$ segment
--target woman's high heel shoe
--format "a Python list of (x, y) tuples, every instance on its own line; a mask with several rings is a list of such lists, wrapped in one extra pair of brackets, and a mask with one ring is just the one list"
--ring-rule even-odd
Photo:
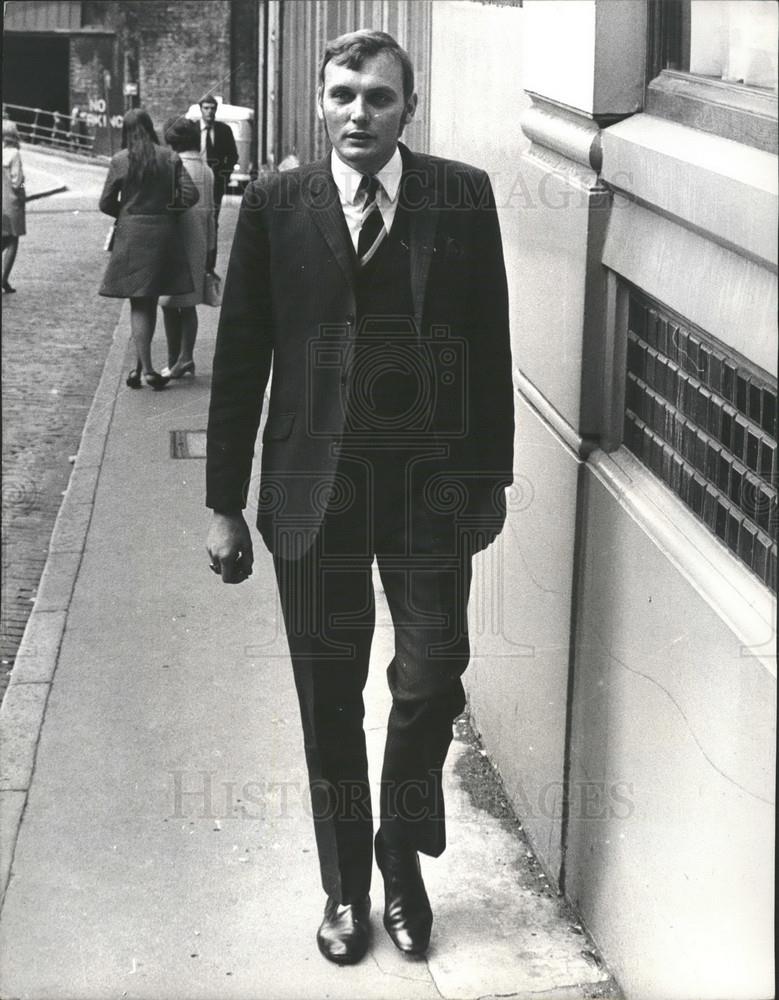
[(168, 372), (171, 379), (179, 379), (187, 375), (195, 376), (195, 363), (193, 359), (180, 365), (178, 363), (171, 367)]
[(157, 372), (152, 371), (148, 373), (143, 373), (143, 379), (146, 385), (157, 391), (164, 389), (167, 385), (169, 381), (168, 377), (163, 376)]
[(136, 389), (141, 388), (141, 372), (138, 368), (130, 370), (126, 378), (126, 384), (129, 388)]

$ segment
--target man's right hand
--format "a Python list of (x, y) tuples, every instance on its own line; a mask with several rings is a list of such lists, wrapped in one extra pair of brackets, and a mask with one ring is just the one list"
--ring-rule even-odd
[(222, 577), (223, 582), (233, 584), (242, 582), (252, 575), (253, 559), (253, 550), (250, 531), (241, 512), (228, 514), (215, 512), (207, 540), (207, 549), (210, 559), (210, 568)]

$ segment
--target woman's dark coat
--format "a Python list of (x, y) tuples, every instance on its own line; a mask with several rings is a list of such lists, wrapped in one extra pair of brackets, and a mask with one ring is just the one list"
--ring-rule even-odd
[(145, 176), (142, 185), (127, 186), (128, 154), (124, 149), (112, 158), (99, 205), (101, 211), (117, 219), (114, 244), (99, 293), (104, 296), (119, 298), (183, 294), (192, 291), (194, 287), (178, 222), (181, 212), (198, 202), (198, 192), (176, 152), (154, 145), (155, 169)]

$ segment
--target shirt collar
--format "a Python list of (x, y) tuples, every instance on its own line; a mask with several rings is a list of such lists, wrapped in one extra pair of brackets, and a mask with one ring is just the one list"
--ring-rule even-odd
[[(363, 175), (338, 157), (334, 149), (331, 153), (331, 171), (340, 195), (342, 204), (348, 204), (353, 205), (357, 196), (357, 191)], [(397, 145), (391, 158), (376, 175), (390, 202), (394, 202), (397, 198), (403, 169), (402, 158)]]

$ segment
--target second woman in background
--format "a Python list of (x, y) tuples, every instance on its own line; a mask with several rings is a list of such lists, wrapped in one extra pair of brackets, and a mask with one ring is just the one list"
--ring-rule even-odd
[(130, 299), (132, 332), (138, 360), (126, 379), (128, 387), (139, 388), (143, 382), (155, 389), (164, 388), (169, 379), (154, 371), (151, 358), (151, 344), (156, 323), (157, 301), (160, 295), (181, 294), (193, 291), (193, 283), (179, 226), (182, 211), (198, 202), (198, 191), (175, 152), (159, 145), (150, 117), (144, 109), (132, 109), (124, 116), (121, 151), (112, 158), (100, 202), (100, 210), (117, 219), (113, 247), (100, 290), (100, 295)]
[(180, 224), (194, 289), (188, 293), (161, 297), (159, 302), (162, 307), (168, 348), (168, 365), (161, 374), (174, 380), (195, 373), (193, 351), (198, 329), (197, 305), (203, 303), (204, 283), (208, 260), (216, 247), (216, 230), (214, 214), (214, 174), (202, 157), (200, 151), (200, 128), (198, 123), (181, 116), (170, 120), (165, 126), (164, 137), (169, 146), (176, 151), (199, 192), (199, 199), (196, 207), (183, 215)]

